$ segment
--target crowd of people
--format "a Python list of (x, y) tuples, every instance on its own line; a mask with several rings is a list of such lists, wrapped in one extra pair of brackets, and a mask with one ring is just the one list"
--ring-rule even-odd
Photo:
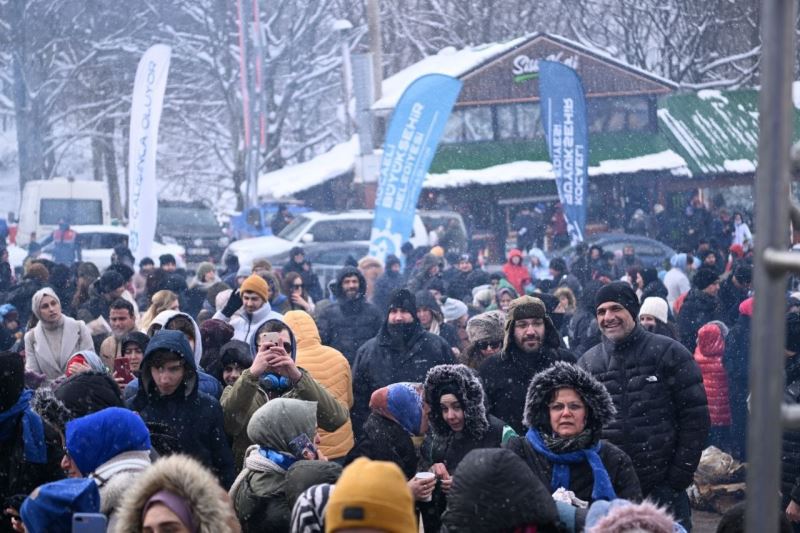
[[(688, 491), (703, 451), (709, 444), (745, 461), (752, 265), (744, 248), (698, 238), (695, 247), (671, 257), (669, 269), (645, 268), (629, 245), (619, 258), (597, 247), (583, 248), (569, 264), (562, 258), (546, 258), (530, 234), (528, 248), (511, 250), (502, 270), (484, 271), (472, 255), (449, 253), (442, 247), (406, 251), (403, 258), (349, 260), (329, 287), (322, 287), (301, 247), (292, 250), (287, 265), (227, 263), (223, 270), (204, 262), (188, 277), (169, 255), (135, 264), (128, 249), (115, 249), (111, 266), (102, 273), (91, 263), (60, 264), (31, 255), (18, 279), (5, 261), (0, 263), (0, 487), (4, 513), (0, 531), (70, 531), (75, 513), (100, 513), (111, 531), (386, 532), (692, 531)], [(800, 433), (786, 431), (781, 511), (785, 524), (800, 525)], [(786, 401), (800, 403), (800, 296), (787, 297)], [(726, 517), (719, 531), (736, 531), (742, 522)]]

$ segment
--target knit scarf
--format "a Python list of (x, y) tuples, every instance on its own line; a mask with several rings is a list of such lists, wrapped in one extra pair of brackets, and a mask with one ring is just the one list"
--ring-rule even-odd
[(27, 462), (42, 464), (47, 463), (47, 453), (46, 449), (43, 420), (30, 407), (30, 401), (33, 395), (33, 391), (25, 388), (14, 406), (0, 414), (0, 441), (5, 442), (14, 436), (14, 431), (21, 414), (22, 417), (24, 453), (24, 457)]
[(594, 483), (592, 491), (592, 500), (614, 500), (616, 496), (609, 476), (598, 454), (602, 444), (598, 441), (594, 446), (571, 452), (558, 454), (551, 451), (543, 441), (538, 431), (530, 428), (526, 434), (526, 438), (535, 451), (541, 454), (553, 464), (553, 470), (551, 482), (551, 490), (556, 491), (559, 487), (570, 488), (570, 465), (588, 461), (593, 474)]

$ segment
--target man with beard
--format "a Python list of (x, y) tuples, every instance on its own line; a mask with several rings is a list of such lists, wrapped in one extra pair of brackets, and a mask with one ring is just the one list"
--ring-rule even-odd
[(416, 302), (413, 294), (406, 289), (399, 289), (393, 293), (390, 299), (387, 318), (377, 335), (368, 341), (359, 349), (352, 367), (353, 373), (354, 404), (351, 413), (354, 432), (358, 436), (370, 412), (369, 403), (371, 395), (376, 390), (396, 382), (423, 382), (429, 369), (440, 364), (452, 364), (454, 360), (448, 343), (440, 337), (424, 330), (418, 320)]
[(561, 347), (560, 336), (547, 313), (545, 304), (540, 299), (529, 296), (522, 296), (512, 301), (509, 307), (502, 353), (487, 358), (478, 370), (485, 390), (487, 412), (507, 423), (519, 434), (524, 434), (523, 414), (528, 386), (534, 375), (550, 367), (555, 361), (565, 361), (573, 364), (576, 360), (572, 353)]
[(114, 366), (114, 359), (121, 356), (121, 341), (124, 336), (136, 329), (136, 323), (133, 305), (125, 299), (118, 298), (111, 305), (109, 313), (109, 321), (112, 332), (102, 343), (100, 349), (100, 355), (107, 368), (113, 370)]
[(316, 318), (322, 344), (334, 348), (343, 354), (352, 366), (358, 350), (362, 345), (377, 334), (381, 326), (382, 320), (382, 313), (373, 305), (366, 301), (366, 281), (360, 271), (354, 267), (345, 267), (340, 271), (333, 289), (336, 302), (324, 308)]
[(617, 410), (617, 417), (603, 429), (603, 437), (627, 453), (633, 462), (644, 496), (660, 505), (665, 505), (687, 530), (691, 527), (691, 513), (686, 489), (691, 483), (707, 438), (710, 422), (707, 400), (700, 370), (691, 354), (677, 341), (647, 331), (635, 321), (640, 308), (635, 292), (626, 282), (613, 282), (601, 288), (595, 298), (597, 320), (603, 337), (602, 342), (585, 353), (577, 363), (602, 383), (611, 395)]

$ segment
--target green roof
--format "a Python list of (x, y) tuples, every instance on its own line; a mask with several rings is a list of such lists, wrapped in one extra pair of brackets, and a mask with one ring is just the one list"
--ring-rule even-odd
[[(659, 103), (658, 117), (661, 130), (677, 153), (684, 158), (693, 176), (728, 174), (749, 174), (755, 171), (757, 160), (758, 134), (758, 91), (751, 89), (716, 91), (706, 90), (695, 93), (677, 94), (662, 99)], [(800, 132), (800, 120), (796, 112), (794, 122), (795, 140)]]
[[(550, 161), (544, 136), (536, 139), (521, 141), (504, 141), (443, 144), (439, 146), (429, 171), (432, 174), (444, 173), (453, 169), (475, 170), (523, 160), (528, 161)], [(590, 135), (589, 143), (590, 149), (589, 165), (595, 166), (606, 160), (621, 160), (659, 153), (670, 149), (670, 145), (664, 137), (657, 133), (628, 132), (624, 133), (607, 133)]]

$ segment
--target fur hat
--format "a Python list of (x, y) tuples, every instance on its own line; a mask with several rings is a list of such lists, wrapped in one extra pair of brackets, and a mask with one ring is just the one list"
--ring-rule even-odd
[(505, 335), (503, 347), (503, 354), (505, 355), (514, 342), (513, 333), (515, 320), (533, 318), (540, 318), (544, 320), (545, 326), (545, 337), (542, 342), (542, 347), (557, 348), (562, 344), (559, 335), (551, 319), (546, 313), (546, 306), (540, 299), (530, 296), (525, 295), (511, 301), (507, 314), (507, 320), (505, 326)]
[(443, 418), (439, 405), (441, 397), (446, 394), (453, 394), (458, 400), (464, 412), (464, 427), (463, 431), (476, 440), (480, 440), (488, 429), (489, 425), (484, 403), (484, 390), (479, 380), (470, 368), (464, 365), (438, 365), (428, 371), (424, 385), (425, 401), (430, 407), (427, 415), (435, 436), (446, 437), (453, 432)]
[(638, 315), (640, 317), (643, 315), (649, 315), (654, 317), (665, 324), (668, 322), (668, 304), (663, 298), (651, 296), (644, 299), (641, 305)]
[(711, 268), (700, 268), (695, 274), (692, 280), (694, 287), (701, 291), (718, 281), (718, 276)]
[(466, 326), (466, 331), (470, 342), (474, 343), (487, 340), (492, 341), (498, 341), (502, 342), (504, 335), (504, 327), (507, 319), (504, 312), (496, 310), (479, 314), (469, 319)]
[(416, 522), (413, 499), (402, 471), (395, 463), (383, 461), (372, 461), (363, 457), (357, 459), (346, 468), (336, 485), (327, 507), (325, 519), (325, 532), (329, 533), (342, 529), (363, 529), (374, 528), (390, 533), (415, 533), (419, 530)]
[(196, 460), (184, 455), (177, 454), (162, 458), (142, 473), (128, 490), (118, 512), (117, 533), (137, 533), (143, 530), (143, 513), (147, 503), (153, 495), (162, 490), (167, 490), (185, 501), (190, 509), (198, 526), (196, 531), (200, 533), (230, 533), (234, 530), (232, 526), (237, 524), (235, 514), (224, 491), (219, 485), (217, 478)]
[(240, 287), (241, 292), (254, 292), (266, 302), (268, 302), (270, 293), (269, 287), (264, 278), (256, 274), (250, 274), (242, 283)]
[(616, 413), (612, 398), (604, 386), (587, 371), (575, 365), (561, 361), (557, 361), (549, 368), (535, 375), (531, 381), (528, 389), (523, 416), (523, 422), (526, 427), (551, 432), (548, 404), (554, 391), (561, 388), (572, 388), (578, 393), (588, 407), (587, 420), (587, 427), (593, 430), (595, 440), (599, 440), (603, 426), (610, 422)]
[(605, 285), (598, 290), (595, 296), (595, 309), (606, 302), (615, 302), (621, 304), (629, 313), (634, 321), (639, 314), (639, 300), (630, 284), (622, 281), (615, 281)]
[(595, 533), (613, 533), (629, 531), (644, 531), (652, 533), (673, 533), (675, 522), (666, 509), (658, 507), (649, 501), (638, 503), (633, 503), (623, 499), (617, 499), (610, 502), (601, 499), (592, 504), (586, 517), (586, 530)]

